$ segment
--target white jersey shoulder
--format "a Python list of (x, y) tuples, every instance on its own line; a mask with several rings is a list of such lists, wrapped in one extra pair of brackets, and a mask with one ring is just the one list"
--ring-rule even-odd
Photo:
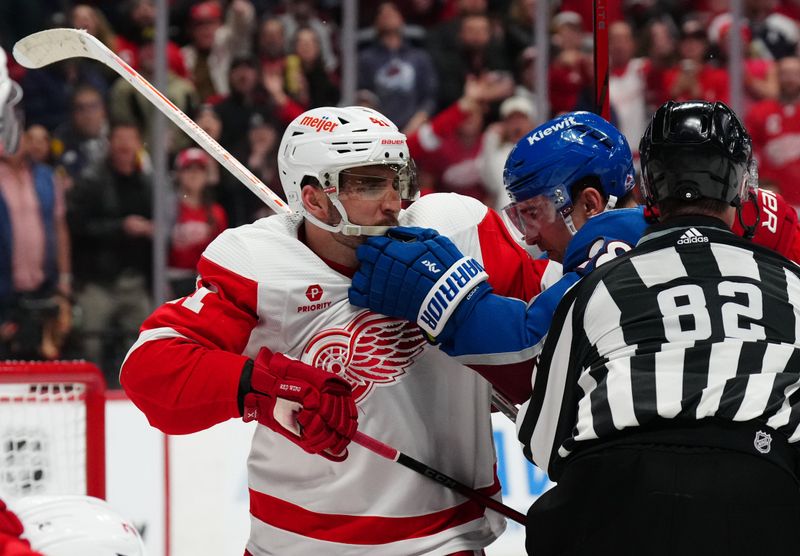
[(454, 193), (436, 193), (423, 196), (400, 215), (400, 225), (434, 228), (443, 235), (451, 236), (470, 228), (477, 226), (485, 217), (489, 209), (486, 205), (474, 198)]
[(265, 260), (265, 253), (262, 248), (266, 244), (274, 245), (276, 241), (296, 244), (298, 256), (307, 251), (309, 259), (318, 259), (304, 244), (297, 239), (297, 231), (303, 220), (299, 214), (281, 214), (263, 218), (249, 224), (227, 229), (211, 242), (204, 252), (203, 257), (246, 278), (257, 279), (260, 273), (259, 267)]
[(439, 193), (424, 196), (414, 203), (400, 215), (400, 224), (404, 226), (415, 226), (434, 229), (451, 240), (463, 254), (476, 258), (479, 262), (483, 263), (478, 227), (487, 215), (489, 208), (476, 199), (454, 193)]

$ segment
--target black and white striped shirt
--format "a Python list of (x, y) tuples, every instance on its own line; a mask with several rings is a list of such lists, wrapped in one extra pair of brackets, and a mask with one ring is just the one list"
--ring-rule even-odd
[(523, 407), (518, 418), (519, 437), (527, 457), (555, 478), (564, 459), (580, 448), (619, 436), (622, 429), (641, 431), (664, 419), (697, 420), (712, 416), (732, 422), (756, 420), (784, 433), (791, 443), (800, 438), (800, 267), (777, 254), (732, 234), (719, 220), (703, 217), (683, 217), (670, 227), (647, 234), (633, 251), (595, 270), (567, 294), (560, 304), (534, 374), (533, 396)]

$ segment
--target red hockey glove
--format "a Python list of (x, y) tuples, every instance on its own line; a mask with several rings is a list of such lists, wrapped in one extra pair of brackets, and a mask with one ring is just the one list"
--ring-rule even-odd
[(45, 556), (41, 553), (33, 550), (27, 540), (9, 536), (2, 533), (0, 533), (0, 556)]
[(27, 541), (20, 538), (23, 532), (23, 526), (16, 514), (9, 510), (4, 502), (0, 499), (0, 556), (42, 556), (39, 552), (33, 551)]
[[(798, 219), (794, 208), (785, 201), (779, 194), (759, 188), (756, 199), (759, 207), (760, 218), (753, 238), (753, 242), (773, 250), (798, 263), (795, 245), (798, 240)], [(756, 221), (755, 208), (749, 200), (742, 205), (742, 217), (747, 225)], [(743, 235), (744, 230), (736, 217), (731, 230), (738, 235)]]
[(243, 405), (243, 419), (247, 422), (255, 420), (286, 437), (309, 453), (321, 455), (333, 461), (342, 461), (349, 455), (346, 448), (357, 429), (357, 412), (350, 385), (341, 377), (271, 351), (262, 347), (253, 363), (249, 392), (245, 394)]
[(19, 537), (23, 532), (23, 526), (18, 518), (6, 505), (1, 499), (0, 502), (0, 532), (15, 537)]

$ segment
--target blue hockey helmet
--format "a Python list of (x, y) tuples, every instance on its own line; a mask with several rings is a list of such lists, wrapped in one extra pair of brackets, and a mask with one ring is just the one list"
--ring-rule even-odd
[(563, 216), (567, 216), (572, 209), (571, 187), (581, 179), (592, 176), (597, 178), (611, 206), (634, 187), (635, 179), (631, 150), (623, 134), (603, 118), (593, 113), (580, 111), (563, 114), (539, 126), (520, 140), (512, 150), (507, 159), (504, 170), (504, 184), (513, 204), (541, 195), (549, 196)]

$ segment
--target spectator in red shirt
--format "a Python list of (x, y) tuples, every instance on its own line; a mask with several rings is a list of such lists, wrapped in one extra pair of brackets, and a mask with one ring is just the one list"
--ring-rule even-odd
[(555, 115), (575, 109), (582, 91), (591, 84), (592, 74), (592, 59), (583, 49), (583, 36), (581, 16), (574, 12), (561, 12), (553, 18), (554, 33), (552, 40), (557, 51), (549, 68), (549, 95), (551, 111)]
[(795, 55), (800, 38), (797, 21), (778, 12), (778, 0), (744, 0), (744, 15), (747, 20), (754, 39), (762, 44), (769, 52), (771, 58), (778, 59), (787, 56)]
[(681, 27), (681, 38), (679, 44), (680, 60), (676, 66), (665, 73), (665, 84), (669, 98), (677, 101), (700, 100), (713, 102), (718, 101), (727, 102), (729, 83), (727, 71), (708, 63), (706, 58), (708, 47), (708, 40), (705, 27), (698, 19), (687, 19)]
[(636, 46), (631, 25), (624, 21), (616, 21), (609, 26), (609, 53), (610, 73), (609, 82), (610, 102), (617, 119), (617, 126), (626, 138), (633, 152), (638, 153), (638, 143), (644, 132), (649, 121), (649, 114), (646, 104), (646, 85), (651, 62), (645, 58), (635, 58)]
[(262, 21), (259, 27), (256, 44), (258, 57), (263, 71), (283, 72), (285, 61), (287, 54), (284, 27), (280, 19), (276, 17), (268, 17)]
[(796, 207), (800, 207), (800, 57), (785, 57), (778, 61), (779, 98), (765, 100), (754, 104), (747, 115), (746, 123), (751, 135), (759, 165), (759, 174), (763, 179), (775, 181), (778, 190), (789, 203)]
[(459, 99), (468, 75), (479, 76), (488, 72), (499, 71), (510, 74), (511, 64), (506, 58), (504, 47), (492, 36), (492, 23), (486, 14), (469, 14), (461, 17), (456, 49), (436, 50), (431, 52), (439, 78), (438, 103), (440, 107), (447, 107)]
[(104, 15), (98, 8), (85, 4), (75, 4), (70, 13), (70, 25), (75, 28), (80, 29), (84, 29), (99, 40), (111, 50), (117, 50), (117, 38), (110, 24)]
[(677, 48), (677, 39), (678, 31), (672, 20), (667, 17), (652, 19), (648, 24), (645, 36), (646, 46), (645, 51), (650, 67), (647, 76), (646, 100), (649, 114), (653, 112), (659, 106), (668, 100), (667, 89), (665, 83), (667, 74), (677, 61), (678, 57)]
[(229, 91), (228, 73), (233, 59), (240, 55), (249, 54), (252, 48), (251, 40), (254, 29), (254, 8), (251, 2), (244, 0), (233, 0), (224, 13), (220, 4), (213, 0), (208, 0), (193, 5), (189, 12), (191, 42), (181, 49), (183, 56), (201, 100), (217, 95), (226, 95)]
[(312, 27), (301, 27), (296, 31), (292, 45), (292, 53), (286, 59), (285, 76), (288, 92), (298, 104), (309, 108), (314, 107), (336, 105), (339, 100), (339, 82), (338, 77), (335, 73), (327, 71), (323, 62), (320, 39)]
[[(777, 98), (779, 91), (779, 85), (776, 65), (767, 52), (759, 52), (764, 48), (759, 49), (752, 41), (752, 34), (746, 22), (742, 22), (740, 30), (744, 57), (744, 84), (747, 103), (770, 98)], [(718, 16), (710, 22), (708, 34), (712, 44), (719, 53), (719, 64), (727, 66), (730, 41), (729, 34), (732, 27), (732, 16), (729, 12)]]
[(185, 149), (178, 154), (175, 165), (177, 174), (177, 212), (170, 238), (168, 273), (172, 297), (181, 297), (195, 290), (196, 265), (208, 244), (227, 227), (227, 216), (221, 205), (211, 201), (208, 189), (208, 175), (209, 159), (205, 152), (193, 147)]
[[(119, 56), (136, 70), (140, 70), (140, 50), (143, 43), (150, 43), (154, 40), (155, 32), (154, 28), (156, 13), (154, 0), (134, 0), (128, 4), (123, 5), (127, 8), (124, 19), (130, 28), (127, 33), (118, 35), (116, 39), (116, 52)], [(167, 64), (170, 70), (180, 77), (185, 78), (189, 75), (179, 46), (171, 40), (167, 42)]]
[(443, 136), (439, 147), (417, 158), (421, 175), (422, 184), (437, 192), (454, 192), (473, 197), (485, 203), (493, 204), (493, 197), (484, 184), (480, 174), (479, 161), (481, 146), (481, 139), (484, 129), (484, 121), (482, 107), (477, 107), (468, 111), (458, 126), (449, 130)]

